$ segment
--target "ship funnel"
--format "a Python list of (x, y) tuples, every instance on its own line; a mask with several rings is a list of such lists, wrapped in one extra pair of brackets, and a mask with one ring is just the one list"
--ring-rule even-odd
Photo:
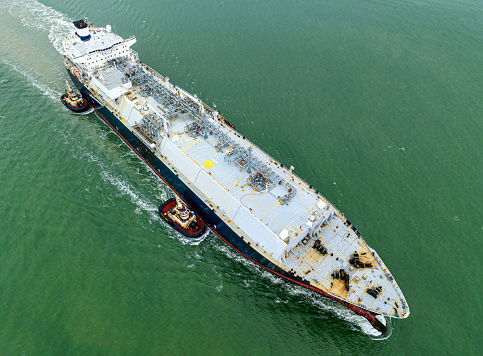
[(85, 20), (78, 20), (78, 21), (74, 21), (73, 23), (77, 30), (76, 31), (77, 36), (83, 41), (87, 41), (90, 40), (91, 36), (90, 35), (88, 26)]

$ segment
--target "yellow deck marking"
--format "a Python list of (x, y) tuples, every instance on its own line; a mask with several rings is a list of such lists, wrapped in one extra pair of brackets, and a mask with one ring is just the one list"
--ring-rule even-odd
[[(197, 140), (197, 139), (190, 136), (188, 139), (191, 139), (192, 142), (188, 145), (187, 145), (183, 148), (181, 149), (184, 151), (194, 144), (196, 144), (204, 142), (205, 141)], [(216, 142), (215, 140), (208, 140), (206, 141), (211, 141)], [(204, 147), (199, 147), (202, 148)]]
[(214, 162), (211, 160), (206, 161), (204, 163), (204, 167), (206, 168), (210, 168), (214, 167)]
[[(236, 181), (229, 185), (230, 186), (236, 185), (241, 178), (243, 177), (245, 170), (245, 168), (243, 168), (243, 169), (240, 176)], [(242, 188), (238, 189), (239, 191), (243, 191), (240, 189)]]
[[(197, 157), (201, 159), (206, 158), (206, 157), (200, 155), (196, 152), (199, 148), (200, 149), (206, 148), (206, 146), (200, 146), (202, 147), (192, 149), (188, 154), (188, 155), (192, 154)], [(228, 178), (221, 172), (215, 168), (215, 171), (226, 181), (228, 181)], [(196, 145), (197, 143), (201, 143), (205, 141), (196, 141), (189, 145), (187, 148), (192, 145)], [(214, 149), (213, 148), (214, 154), (211, 156), (214, 157), (218, 154), (220, 154)], [(243, 171), (240, 176), (236, 182), (243, 176)], [(226, 186), (221, 183), (217, 181), (219, 180), (215, 180), (224, 187)], [(199, 161), (193, 157), (192, 158), (195, 162)], [(235, 166), (233, 172), (236, 171)], [(232, 173), (231, 172), (230, 177), (234, 174)], [(214, 166), (210, 167), (207, 167), (204, 165), (207, 168), (211, 168)], [(205, 163), (208, 162), (207, 160)], [(229, 184), (227, 187), (230, 186)], [(213, 141), (215, 140), (210, 140)]]

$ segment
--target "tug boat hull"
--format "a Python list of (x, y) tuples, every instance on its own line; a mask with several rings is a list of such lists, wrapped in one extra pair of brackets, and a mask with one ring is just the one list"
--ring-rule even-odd
[(175, 198), (171, 198), (165, 202), (158, 208), (158, 212), (160, 213), (161, 217), (165, 219), (171, 226), (184, 235), (191, 238), (195, 238), (201, 236), (206, 230), (206, 225), (204, 221), (200, 216), (196, 214), (196, 223), (194, 228), (189, 227), (185, 228), (180, 225), (175, 221), (168, 216), (168, 214), (172, 209), (176, 207), (177, 203)]

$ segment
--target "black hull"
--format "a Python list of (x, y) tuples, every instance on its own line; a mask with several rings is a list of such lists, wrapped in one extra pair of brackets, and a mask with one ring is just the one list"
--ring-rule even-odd
[(356, 313), (368, 319), (372, 326), (383, 333), (387, 331), (386, 327), (375, 317), (377, 314), (367, 311), (329, 294), (313, 286), (306, 280), (289, 272), (282, 269), (268, 260), (254, 249), (237, 234), (205, 203), (174, 173), (139, 139), (112, 113), (105, 107), (96, 102), (92, 95), (74, 75), (68, 71), (75, 85), (79, 90), (81, 94), (90, 104), (98, 115), (154, 172), (158, 176), (186, 203), (193, 208), (196, 213), (201, 216), (210, 229), (232, 248), (249, 260), (277, 275), (320, 294), (328, 298), (335, 300)]

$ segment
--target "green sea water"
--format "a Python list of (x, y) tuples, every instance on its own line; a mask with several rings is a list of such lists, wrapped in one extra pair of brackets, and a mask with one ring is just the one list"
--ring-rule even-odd
[[(483, 3), (479, 0), (362, 0), (358, 1), (300, 0), (110, 1), (0, 0), (0, 355), (393, 355), (476, 355), (482, 353), (483, 155)], [(389, 267), (407, 299), (411, 312), (409, 319), (389, 321), (391, 335), (381, 338), (364, 319), (328, 300), (278, 278), (246, 261), (211, 232), (193, 242), (172, 231), (157, 215), (157, 206), (173, 193), (93, 114), (72, 116), (58, 101), (68, 77), (62, 62), (61, 40), (71, 29), (70, 22), (85, 16), (98, 27), (108, 24), (124, 38), (136, 34), (140, 59), (210, 105), (214, 101), (224, 116), (257, 145), (301, 176), (333, 202), (352, 222)]]

